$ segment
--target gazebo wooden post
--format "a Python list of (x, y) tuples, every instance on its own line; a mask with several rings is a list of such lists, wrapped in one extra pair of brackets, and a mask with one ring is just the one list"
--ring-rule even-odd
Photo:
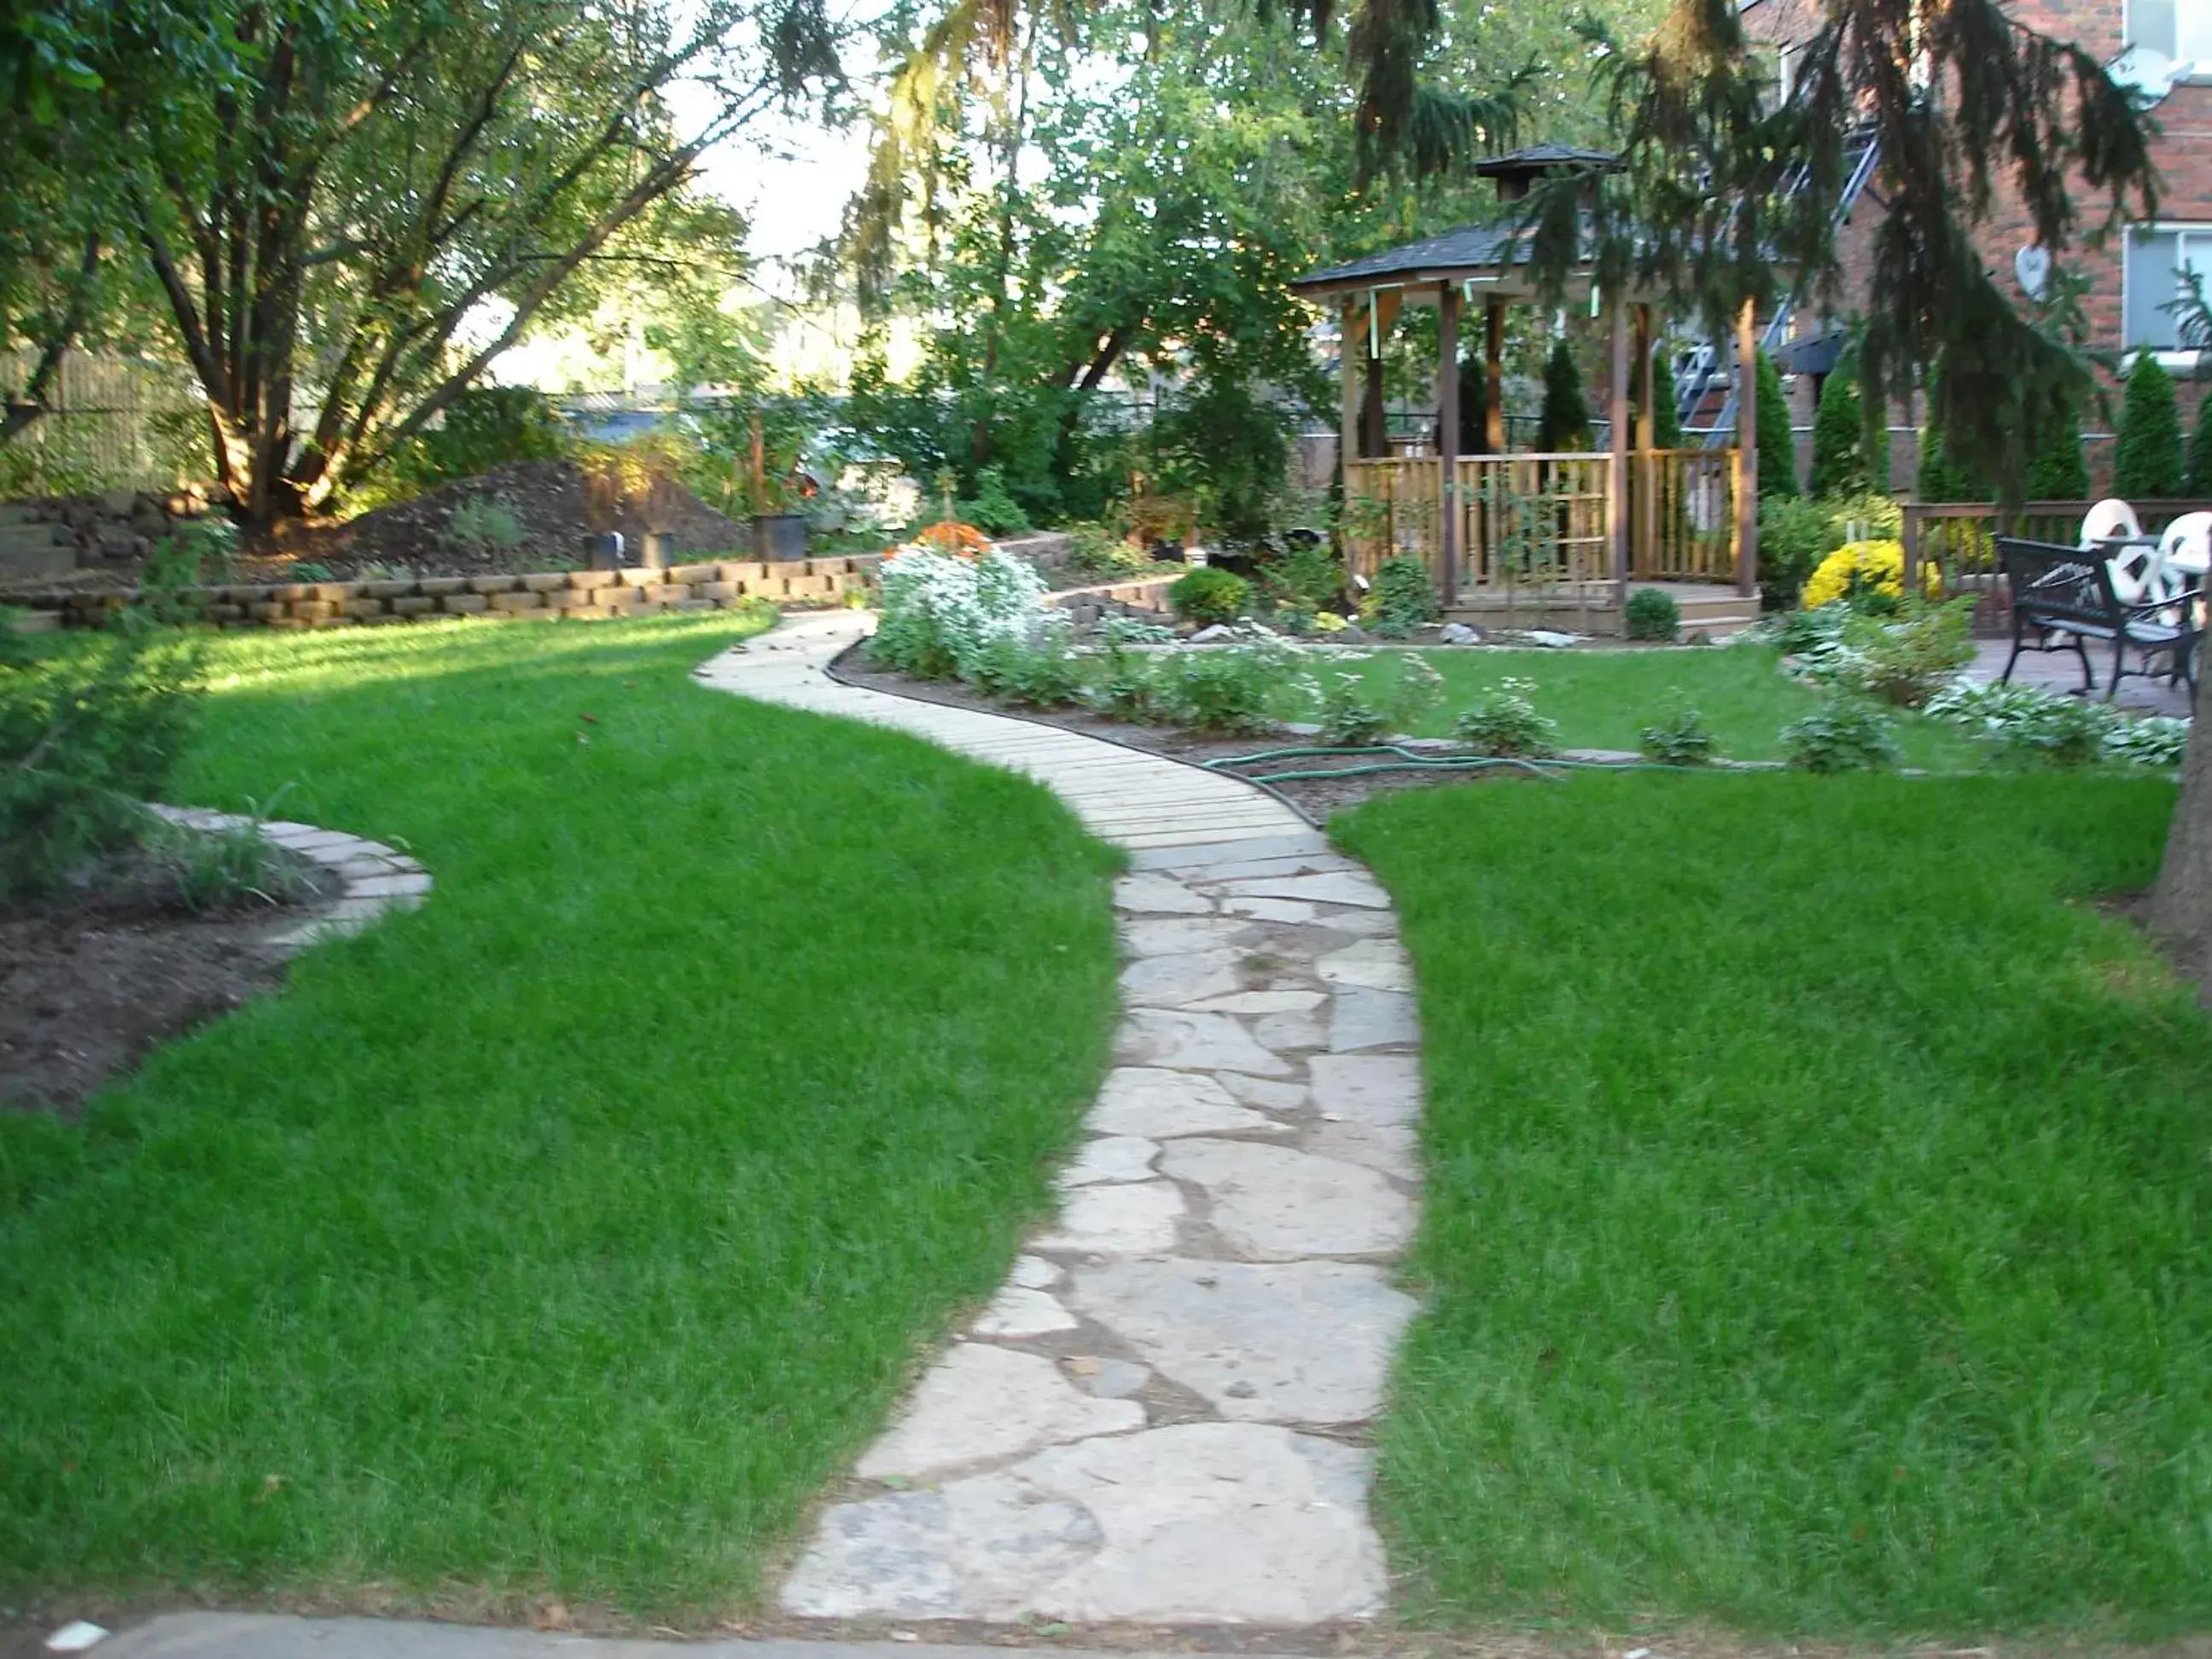
[(1504, 302), (1492, 298), (1486, 302), (1485, 329), (1485, 444), (1489, 453), (1502, 456), (1507, 453), (1503, 394), (1502, 362), (1504, 342), (1506, 308)]
[(1340, 362), (1341, 386), (1340, 444), (1340, 473), (1343, 494), (1348, 503), (1352, 495), (1352, 462), (1359, 456), (1360, 401), (1364, 382), (1362, 363), (1364, 355), (1364, 329), (1358, 297), (1347, 295), (1341, 301)]
[(1608, 416), (1610, 458), (1607, 514), (1610, 571), (1616, 608), (1625, 614), (1629, 570), (1628, 454), (1631, 416), (1629, 408), (1629, 357), (1626, 306), (1617, 294), (1607, 298), (1610, 351)]
[(1457, 477), (1460, 416), (1458, 339), (1462, 296), (1458, 284), (1447, 280), (1438, 285), (1439, 320), (1437, 397), (1439, 483), (1439, 585), (1443, 604), (1451, 606), (1457, 599), (1460, 532)]
[(1735, 473), (1735, 545), (1736, 586), (1740, 597), (1755, 594), (1758, 542), (1758, 368), (1753, 303), (1747, 300), (1738, 313), (1736, 330), (1736, 374), (1737, 440)]
[(1632, 574), (1640, 564), (1648, 568), (1656, 564), (1658, 460), (1655, 453), (1656, 434), (1654, 349), (1651, 307), (1639, 302), (1632, 309), (1633, 394), (1636, 410), (1632, 492), (1633, 509), (1630, 560)]

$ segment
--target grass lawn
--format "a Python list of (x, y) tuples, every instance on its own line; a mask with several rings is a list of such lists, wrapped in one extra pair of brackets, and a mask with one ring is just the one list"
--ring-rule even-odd
[[(1533, 699), (1540, 713), (1559, 723), (1559, 746), (1636, 750), (1640, 729), (1664, 712), (1677, 692), (1700, 713), (1729, 759), (1781, 759), (1780, 730), (1817, 704), (1818, 695), (1780, 672), (1777, 653), (1766, 647), (1743, 645), (1701, 650), (1544, 651), (1441, 650), (1424, 653), (1447, 682), (1443, 699), (1417, 726), (1415, 735), (1449, 736), (1454, 716), (1505, 677), (1528, 678), (1539, 687)], [(1906, 765), (1944, 769), (1976, 768), (1984, 758), (1963, 733), (1902, 711), (1897, 725)], [(1380, 652), (1364, 672), (1370, 677), (1395, 674), (1396, 652)]]
[(220, 640), (205, 727), (174, 798), (226, 808), (278, 799), (276, 812), (410, 848), (439, 883), (428, 908), (300, 958), (288, 989), (165, 1049), (97, 1102), (87, 1127), (0, 1118), (0, 1584), (10, 1592), (185, 1588), (219, 1594), (400, 1587), (400, 1601), (470, 1609), (543, 1593), (666, 1620), (743, 1606), (809, 1498), (878, 1424), (922, 1345), (999, 1282), (1101, 1075), (1115, 1004), (1107, 853), (1040, 788), (888, 732), (756, 705), (688, 684), (687, 672), (744, 630), (725, 617), (550, 628), (476, 624)]
[(1429, 1081), (1426, 1218), (1410, 1271), (1428, 1295), (1382, 1430), (1382, 1515), (1420, 1617), (1445, 1622), (1528, 1619), (1623, 1629), (1704, 1620), (1748, 1632), (1838, 1637), (2060, 1632), (2151, 1639), (2212, 1625), (2212, 1024), (2130, 930), (2090, 901), (2151, 879), (2174, 793), (2167, 782), (2121, 778), (1686, 777), (1650, 774), (1398, 793), (1367, 804), (1336, 826), (1397, 896), (1418, 969)]

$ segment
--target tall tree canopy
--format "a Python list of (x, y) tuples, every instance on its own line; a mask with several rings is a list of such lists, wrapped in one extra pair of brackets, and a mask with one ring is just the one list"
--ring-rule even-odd
[[(788, 103), (836, 76), (836, 57), (819, 0), (723, 0), (685, 8), (656, 0), (612, 9), (575, 0), (234, 0), (204, 11), (204, 37), (220, 46), (196, 73), (172, 76), (148, 99), (105, 97), (67, 122), (84, 146), (69, 174), (93, 179), (105, 234), (125, 240), (158, 290), (176, 343), (205, 391), (216, 472), (245, 516), (264, 520), (322, 504), (349, 473), (375, 466), (447, 407), (548, 306), (629, 244), (701, 228), (702, 210), (680, 199), (700, 153), (781, 100)], [(106, 11), (108, 46), (157, 33), (163, 0), (127, 0)], [(732, 242), (736, 226), (723, 213), (717, 234)], [(104, 76), (97, 51), (84, 67)]]

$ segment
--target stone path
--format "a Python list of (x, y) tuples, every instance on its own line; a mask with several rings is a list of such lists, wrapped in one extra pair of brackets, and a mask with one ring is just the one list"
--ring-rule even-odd
[(289, 821), (265, 820), (212, 810), (152, 804), (149, 810), (170, 822), (211, 834), (257, 827), (264, 840), (318, 865), (339, 880), (339, 896), (312, 910), (305, 921), (287, 922), (268, 936), (268, 942), (289, 951), (361, 931), (389, 909), (418, 908), (434, 886), (433, 879), (416, 860), (383, 843), (343, 832)]
[(1288, 808), (1242, 783), (1072, 733), (834, 684), (822, 665), (866, 625), (848, 617), (799, 619), (698, 670), (702, 683), (745, 696), (895, 726), (1044, 781), (1101, 836), (1131, 849), (1132, 872), (1117, 884), (1124, 1011), (1110, 1071), (1062, 1186), (1059, 1217), (1029, 1243), (1008, 1284), (926, 1375), (821, 1522), (780, 1597), (799, 1616), (1295, 1626), (1376, 1616), (1386, 1600), (1382, 1553), (1366, 1511), (1372, 1462), (1365, 1441), (1395, 1345), (1414, 1309), (1390, 1273), (1415, 1224), (1419, 1071), (1410, 969), (1383, 890)]

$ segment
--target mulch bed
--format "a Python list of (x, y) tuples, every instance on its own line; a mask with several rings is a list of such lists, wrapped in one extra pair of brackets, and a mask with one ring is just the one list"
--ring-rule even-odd
[[(1310, 741), (1289, 735), (1225, 737), (1125, 722), (1080, 708), (1012, 708), (987, 698), (958, 682), (923, 681), (873, 666), (866, 659), (864, 645), (854, 645), (831, 664), (833, 677), (854, 685), (920, 700), (1027, 720), (1197, 765), (1237, 759)], [(1323, 825), (1331, 815), (1381, 793), (1410, 788), (1530, 780), (1534, 775), (1511, 769), (1469, 772), (1353, 772), (1375, 758), (1352, 756), (1219, 766), (1212, 769), (1262, 783), (1315, 825)], [(1267, 775), (1288, 769), (1352, 772), (1345, 777), (1271, 781)]]
[(0, 1109), (48, 1110), (72, 1119), (104, 1079), (128, 1070), (156, 1044), (190, 1030), (281, 982), (288, 951), (266, 941), (288, 921), (338, 896), (337, 879), (307, 860), (295, 860), (301, 895), (289, 903), (197, 915), (180, 909), (167, 877), (142, 854), (105, 860), (85, 881), (37, 900), (0, 906)]

